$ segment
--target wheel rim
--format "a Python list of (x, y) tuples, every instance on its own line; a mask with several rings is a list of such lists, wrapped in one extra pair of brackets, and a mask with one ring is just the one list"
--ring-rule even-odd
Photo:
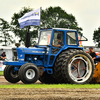
[(26, 72), (26, 77), (29, 79), (33, 79), (35, 76), (35, 71), (32, 69), (28, 69)]
[(78, 54), (80, 55), (75, 55), (71, 60), (68, 67), (69, 75), (73, 81), (77, 82), (78, 83), (82, 83), (89, 79), (91, 75), (92, 71), (92, 65), (88, 57), (84, 56), (86, 55)]
[(17, 78), (18, 76), (18, 71), (14, 71), (14, 67), (12, 67), (10, 71), (10, 75), (14, 78)]

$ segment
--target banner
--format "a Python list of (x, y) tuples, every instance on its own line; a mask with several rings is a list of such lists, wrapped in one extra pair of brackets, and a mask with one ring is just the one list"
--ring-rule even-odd
[(26, 26), (35, 25), (36, 26), (40, 26), (40, 12), (41, 8), (38, 9), (27, 13), (19, 19), (18, 20), (19, 23), (21, 28), (24, 28)]
[(0, 71), (4, 71), (4, 69), (6, 66), (7, 65), (3, 65), (3, 61), (0, 60)]

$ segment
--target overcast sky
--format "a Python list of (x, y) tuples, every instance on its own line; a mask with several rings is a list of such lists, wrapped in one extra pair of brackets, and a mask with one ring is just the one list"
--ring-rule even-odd
[(84, 36), (88, 38), (88, 41), (83, 43), (84, 45), (88, 45), (90, 46), (94, 45), (92, 38), (93, 38), (93, 33), (96, 28), (97, 30), (100, 25), (100, 0), (0, 0), (0, 18), (2, 18), (7, 21), (10, 22), (11, 20), (11, 18), (15, 12), (18, 13), (21, 8), (25, 6), (25, 7), (29, 7), (35, 9), (39, 9), (37, 8), (42, 7), (42, 9), (45, 9), (51, 6), (56, 7), (54, 6), (59, 6), (68, 13), (74, 15), (79, 25), (79, 27), (82, 27), (83, 28), (83, 32)]

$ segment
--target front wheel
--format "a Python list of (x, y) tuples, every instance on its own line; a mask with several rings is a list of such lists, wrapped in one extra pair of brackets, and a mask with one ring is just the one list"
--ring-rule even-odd
[(4, 70), (4, 76), (7, 81), (12, 83), (16, 83), (20, 81), (18, 73), (19, 72), (14, 70), (14, 66), (8, 65), (10, 66), (6, 66)]
[(39, 70), (38, 69), (34, 64), (30, 63), (27, 63), (22, 66), (21, 67), (19, 71), (19, 77), (23, 83), (28, 84), (34, 83), (38, 80), (39, 76)]

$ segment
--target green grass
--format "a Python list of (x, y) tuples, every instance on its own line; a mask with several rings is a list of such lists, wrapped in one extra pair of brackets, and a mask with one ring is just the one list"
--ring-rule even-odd
[(0, 76), (3, 76), (3, 71), (0, 71)]
[[(11, 84), (7, 85), (0, 85), (0, 88), (61, 88), (70, 89), (74, 89), (85, 88), (83, 89), (88, 88), (92, 89), (96, 88), (100, 88), (100, 84), (87, 84), (83, 85), (73, 84), (74, 85), (70, 84)], [(3, 71), (0, 71), (0, 76), (3, 76)]]
[(51, 85), (43, 84), (28, 84), (30, 85), (22, 84), (12, 84), (10, 85), (0, 85), (0, 88), (60, 88), (69, 89), (73, 89), (86, 88), (94, 89), (95, 88), (100, 88), (100, 85), (98, 84), (90, 84), (80, 85), (72, 84), (74, 85), (68, 84), (49, 84)]

